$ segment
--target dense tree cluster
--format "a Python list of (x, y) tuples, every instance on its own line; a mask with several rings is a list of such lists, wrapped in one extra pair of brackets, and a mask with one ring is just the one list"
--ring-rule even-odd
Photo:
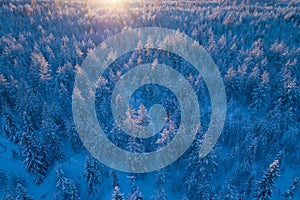
[[(298, 1), (204, 1), (136, 2), (126, 8), (127, 12), (118, 13), (104, 7), (94, 6), (92, 1), (2, 0), (0, 4), (0, 136), (17, 145), (25, 171), (32, 175), (32, 181), (39, 186), (55, 169), (56, 175), (56, 185), (48, 186), (56, 189), (54, 199), (100, 199), (105, 192), (103, 184), (112, 181), (114, 186), (108, 193), (111, 198), (121, 200), (168, 199), (171, 189), (178, 199), (270, 199), (275, 195), (274, 190), (280, 174), (285, 172), (279, 168), (299, 169), (300, 155), (300, 113), (299, 63), (300, 55), (300, 6)], [(149, 108), (155, 103), (163, 105), (168, 115), (165, 120), (165, 124), (160, 133), (148, 139), (130, 137), (122, 132), (114, 121), (108, 108), (112, 91), (121, 76), (134, 67), (140, 64), (151, 63), (154, 68), (159, 63), (168, 65), (180, 72), (189, 81), (198, 97), (201, 110), (201, 125), (191, 148), (177, 161), (166, 169), (156, 172), (155, 189), (152, 196), (146, 197), (143, 193), (143, 186), (138, 187), (135, 180), (146, 176), (128, 176), (131, 183), (128, 196), (121, 192), (126, 185), (121, 185), (116, 171), (108, 177), (110, 169), (104, 168), (86, 152), (77, 134), (72, 115), (72, 93), (74, 88), (74, 95), (80, 97), (81, 91), (73, 87), (76, 74), (84, 73), (80, 66), (85, 58), (100, 42), (117, 33), (134, 28), (149, 26), (164, 27), (182, 32), (196, 40), (207, 50), (220, 70), (226, 89), (228, 108), (225, 126), (219, 142), (207, 157), (199, 159), (199, 150), (209, 124), (211, 112), (211, 105), (208, 90), (203, 80), (183, 58), (172, 53), (145, 48), (130, 52), (116, 59), (97, 83), (96, 102), (98, 120), (108, 138), (121, 148), (136, 153), (153, 151), (162, 148), (170, 143), (176, 134), (180, 123), (180, 107), (176, 98), (166, 89), (154, 86), (145, 86), (134, 93), (124, 120), (129, 129), (142, 128), (150, 123)], [(86, 160), (81, 178), (85, 185), (82, 189), (61, 166), (70, 159), (70, 154), (84, 154)], [(12, 192), (1, 191), (2, 186), (9, 186), (7, 173), (1, 170), (2, 162), (0, 168), (0, 193), (5, 192), (3, 199), (32, 199), (28, 193), (26, 183), (16, 183)], [(285, 199), (295, 199), (300, 184), (296, 174), (290, 187), (278, 195)], [(261, 169), (270, 168), (263, 174)]]

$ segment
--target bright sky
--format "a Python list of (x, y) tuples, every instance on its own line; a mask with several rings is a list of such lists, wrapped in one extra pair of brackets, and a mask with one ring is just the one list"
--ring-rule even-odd
[(130, 2), (130, 0), (87, 0), (91, 3), (96, 3), (96, 4), (98, 3), (102, 5), (100, 6), (104, 6), (112, 9), (123, 9), (126, 5), (126, 4)]

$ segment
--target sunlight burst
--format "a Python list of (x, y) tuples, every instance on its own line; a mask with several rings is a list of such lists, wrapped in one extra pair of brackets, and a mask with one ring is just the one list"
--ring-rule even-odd
[(127, 0), (89, 0), (91, 4), (95, 6), (97, 5), (101, 7), (106, 9), (111, 10), (117, 11), (126, 10), (127, 6), (126, 5), (130, 2)]

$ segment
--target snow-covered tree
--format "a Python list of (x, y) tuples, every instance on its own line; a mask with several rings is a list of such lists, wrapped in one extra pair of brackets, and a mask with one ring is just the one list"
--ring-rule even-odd
[(169, 130), (168, 132), (167, 128), (164, 128), (161, 134), (160, 133), (161, 137), (162, 138), (160, 138), (155, 142), (158, 144), (163, 147), (170, 142)]
[(124, 200), (124, 194), (120, 193), (120, 189), (119, 186), (115, 186), (112, 196), (112, 199), (110, 200)]
[(135, 188), (137, 189), (131, 194), (129, 194), (128, 199), (129, 200), (144, 200), (144, 198), (142, 194), (142, 193), (139, 188)]
[(155, 182), (157, 187), (156, 191), (155, 189), (155, 194), (150, 198), (153, 200), (166, 200), (167, 198), (167, 192), (165, 190), (166, 175), (166, 171), (163, 169), (161, 170), (157, 173)]
[(282, 195), (284, 200), (293, 200), (295, 196), (297, 191), (299, 188), (299, 179), (300, 178), (297, 177), (293, 178), (293, 181), (288, 190)]
[(268, 110), (268, 108), (270, 105), (270, 82), (269, 75), (267, 71), (264, 71), (261, 77), (261, 81), (257, 87), (255, 88), (254, 89), (252, 93), (253, 96), (252, 97), (253, 100), (251, 104), (249, 105), (251, 106), (255, 112), (263, 113), (260, 111), (264, 110)]
[(47, 153), (40, 143), (37, 141), (35, 137), (23, 133), (22, 138), (22, 153), (24, 157), (23, 164), (27, 172), (30, 173), (34, 174), (34, 182), (38, 184), (40, 184), (44, 179), (46, 175), (48, 167), (49, 167), (47, 159)]
[(150, 123), (150, 118), (147, 112), (147, 110), (143, 104), (140, 104), (139, 110), (138, 111), (138, 115), (136, 120), (136, 124), (139, 126), (144, 126), (148, 125), (149, 121)]
[(227, 73), (225, 77), (225, 83), (227, 87), (226, 88), (229, 92), (230, 97), (236, 95), (238, 90), (238, 86), (237, 73), (236, 69), (234, 67), (230, 67), (229, 69), (228, 67)]
[(194, 147), (193, 151), (191, 151), (189, 156), (187, 160), (188, 160), (188, 164), (186, 168), (187, 172), (185, 183), (185, 193), (188, 198), (192, 199), (200, 197), (205, 199), (206, 194), (209, 198), (212, 194), (213, 188), (213, 186), (209, 184), (209, 180), (210, 180), (214, 173), (216, 173), (218, 165), (217, 158), (217, 149), (215, 149), (209, 154), (206, 157), (202, 158), (199, 157), (199, 151), (203, 140), (201, 139), (196, 139), (195, 144), (194, 142)]
[(11, 141), (18, 143), (20, 140), (19, 132), (17, 128), (17, 126), (14, 119), (13, 118), (13, 114), (9, 107), (5, 107), (4, 109), (3, 107), (3, 113), (4, 127), (4, 133), (6, 137), (7, 138)]
[(102, 170), (99, 164), (92, 158), (88, 156), (86, 157), (84, 174), (85, 178), (85, 182), (86, 182), (88, 186), (88, 191), (86, 191), (90, 194), (94, 194), (102, 191), (99, 191), (100, 185), (102, 182), (103, 177), (102, 176)]
[(273, 191), (275, 182), (280, 175), (280, 169), (281, 159), (279, 158), (275, 160), (274, 161), (269, 167), (269, 171), (265, 173), (262, 180), (257, 182), (257, 188), (255, 191), (255, 193), (254, 198), (258, 200), (267, 200), (271, 198)]
[(18, 200), (32, 200), (34, 199), (27, 194), (28, 193), (26, 188), (20, 184), (17, 185), (16, 198)]
[[(50, 68), (49, 70), (49, 65), (45, 58), (42, 54), (32, 54), (32, 55), (34, 59), (38, 59), (38, 60), (40, 67), (40, 76), (43, 81), (49, 80), (51, 79)], [(34, 60), (33, 60), (33, 61), (37, 62)]]
[(155, 192), (155, 193), (151, 198), (151, 200), (167, 200), (167, 193), (164, 188), (158, 188)]
[(124, 123), (129, 131), (132, 131), (138, 127), (136, 125), (137, 121), (136, 112), (133, 107), (134, 106), (130, 105), (127, 110), (126, 113), (126, 118), (124, 122)]
[(143, 144), (140, 144), (135, 137), (129, 137), (128, 140), (127, 145), (127, 149), (132, 152), (135, 152), (140, 153), (144, 152), (145, 147), (144, 149)]
[(57, 181), (56, 182), (57, 193), (55, 195), (54, 199), (65, 199), (74, 200), (78, 200), (80, 199), (78, 190), (73, 180), (64, 176), (64, 172), (63, 171), (59, 166), (56, 170)]
[(127, 176), (127, 177), (130, 181), (131, 190), (130, 193), (127, 198), (129, 200), (143, 200), (144, 198), (141, 191), (140, 192), (140, 188), (135, 185), (135, 183), (136, 177), (134, 176)]
[(42, 135), (41, 135), (43, 139), (45, 144), (51, 153), (49, 156), (49, 161), (52, 165), (55, 161), (60, 161), (64, 159), (64, 154), (61, 149), (61, 138), (59, 132), (59, 126), (56, 122), (54, 116), (52, 116), (51, 111), (51, 110), (46, 103), (44, 103), (42, 115), (42, 119), (40, 131)]
[(66, 131), (66, 135), (67, 135), (69, 139), (71, 144), (74, 151), (77, 152), (81, 149), (82, 145), (81, 141), (77, 132), (76, 129), (74, 122), (70, 119), (66, 119), (64, 123)]
[(116, 186), (120, 186), (119, 185), (118, 181), (119, 183), (119, 178), (116, 172), (114, 171), (111, 172), (112, 180), (112, 185), (114, 190)]
[(33, 200), (33, 199), (29, 194), (28, 196), (28, 192), (26, 188), (21, 184), (17, 184), (16, 188), (14, 188), (8, 193), (4, 195), (3, 200)]

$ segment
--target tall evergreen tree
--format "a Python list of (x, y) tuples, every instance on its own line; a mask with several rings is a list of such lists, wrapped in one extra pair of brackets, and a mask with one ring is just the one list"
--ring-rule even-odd
[(134, 176), (127, 176), (128, 179), (130, 179), (130, 185), (131, 189), (130, 194), (129, 194), (127, 199), (130, 200), (142, 200), (144, 199), (139, 187), (138, 188), (135, 184), (136, 177)]
[(62, 169), (57, 167), (56, 172), (57, 179), (56, 183), (56, 187), (58, 190), (56, 194), (55, 195), (55, 199), (63, 199), (74, 200), (78, 200), (80, 199), (79, 195), (78, 190), (73, 180), (69, 178), (66, 178)]
[(258, 200), (267, 200), (271, 199), (272, 193), (273, 193), (274, 185), (275, 182), (280, 175), (280, 168), (281, 160), (282, 159), (278, 158), (269, 166), (269, 171), (265, 173), (262, 180), (257, 182), (257, 188), (255, 191), (255, 193), (254, 198)]
[(127, 149), (132, 152), (135, 152), (140, 153), (144, 152), (144, 148), (142, 144), (138, 143), (137, 139), (134, 137), (129, 137), (128, 140), (127, 145)]
[(20, 184), (17, 185), (16, 200), (33, 200), (33, 198), (28, 195), (27, 192), (26, 188), (22, 185)]
[(51, 110), (46, 103), (44, 103), (42, 115), (42, 121), (40, 130), (45, 144), (51, 153), (49, 159), (50, 164), (51, 163), (55, 163), (53, 162), (58, 161), (64, 160), (64, 154), (61, 148), (61, 137), (59, 133), (59, 126), (56, 122), (53, 115), (51, 114)]
[(35, 183), (40, 184), (44, 179), (46, 175), (48, 167), (49, 167), (47, 160), (47, 152), (42, 147), (36, 140), (34, 136), (27, 135), (23, 132), (22, 139), (22, 153), (24, 157), (23, 165), (28, 173), (32, 173), (35, 175), (34, 180)]
[(269, 75), (267, 71), (264, 71), (264, 72), (261, 77), (261, 80), (259, 84), (254, 90), (252, 93), (252, 102), (250, 105), (251, 108), (256, 112), (262, 113), (261, 110), (267, 111), (269, 106), (270, 106), (270, 88), (271, 90), (270, 85)]
[(19, 132), (17, 128), (17, 124), (16, 126), (15, 121), (13, 118), (13, 114), (9, 108), (10, 107), (4, 107), (3, 110), (3, 115), (4, 125), (4, 133), (7, 139), (8, 139), (13, 142), (18, 143), (20, 140)]
[(203, 139), (196, 139), (194, 144), (194, 148), (191, 152), (188, 158), (188, 164), (186, 168), (187, 172), (185, 183), (186, 188), (185, 195), (190, 199), (202, 198), (204, 199), (212, 196), (213, 186), (209, 182), (213, 175), (217, 170), (218, 165), (217, 161), (217, 147), (211, 152), (206, 157), (202, 158), (199, 157), (199, 152)]
[(112, 180), (112, 185), (114, 190), (116, 186), (120, 186), (119, 185), (118, 181), (119, 183), (119, 178), (115, 171), (113, 171), (111, 172)]
[(85, 166), (85, 172), (84, 170), (85, 182), (87, 183), (88, 187), (88, 193), (90, 194), (94, 194), (100, 192), (99, 188), (102, 181), (102, 170), (99, 164), (92, 158), (88, 156), (86, 157)]
[(110, 200), (124, 200), (124, 194), (120, 193), (120, 189), (119, 186), (115, 186), (112, 196), (112, 199)]
[(166, 175), (166, 171), (163, 169), (161, 170), (157, 173), (155, 182), (157, 187), (156, 191), (155, 189), (155, 194), (150, 198), (153, 200), (167, 200), (167, 194), (165, 190)]
[(299, 177), (295, 177), (294, 179), (293, 177), (293, 181), (289, 188), (283, 195), (283, 199), (286, 200), (293, 200), (295, 196), (297, 191), (299, 188)]
[(33, 200), (33, 199), (29, 194), (28, 196), (28, 192), (26, 188), (21, 184), (17, 184), (16, 188), (13, 188), (9, 193), (5, 194), (5, 197), (4, 195), (3, 200)]
[(136, 124), (139, 126), (144, 126), (148, 125), (149, 121), (150, 123), (150, 118), (147, 112), (147, 111), (146, 107), (142, 104), (141, 103), (138, 111), (138, 115), (136, 120)]

